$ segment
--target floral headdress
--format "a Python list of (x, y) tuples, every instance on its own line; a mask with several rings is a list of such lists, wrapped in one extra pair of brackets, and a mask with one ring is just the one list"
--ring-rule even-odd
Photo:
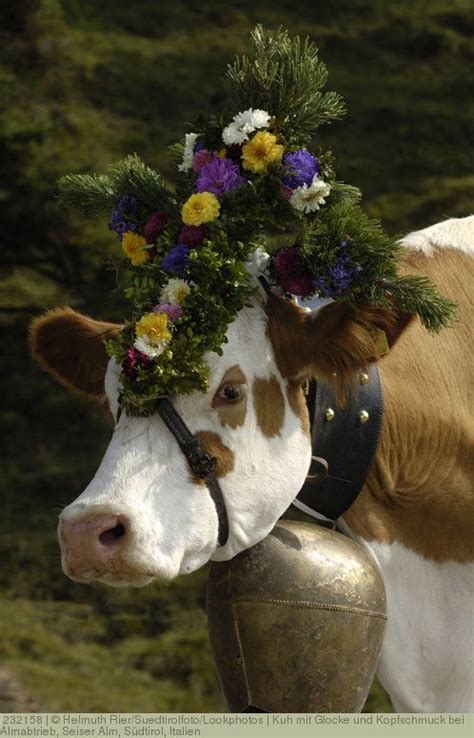
[(116, 233), (121, 243), (124, 293), (132, 302), (132, 315), (116, 339), (108, 342), (108, 349), (122, 367), (122, 404), (130, 415), (152, 414), (158, 396), (207, 390), (209, 371), (204, 355), (209, 351), (221, 353), (227, 328), (255, 290), (245, 263), (262, 250), (272, 255), (266, 260), (266, 278), (271, 289), (303, 297), (319, 296), (349, 301), (353, 305), (394, 306), (405, 312), (418, 314), (426, 327), (435, 332), (452, 320), (455, 305), (439, 295), (428, 278), (398, 275), (399, 245), (359, 208), (360, 191), (336, 179), (330, 152), (308, 150), (319, 125), (341, 117), (345, 107), (336, 92), (322, 92), (327, 75), (313, 42), (291, 38), (283, 31), (273, 34), (258, 26), (252, 34), (253, 57), (241, 56), (226, 72), (229, 107), (220, 117), (199, 115), (183, 143), (171, 147), (177, 170), (176, 187), (168, 188), (159, 174), (148, 167), (134, 154), (112, 166), (106, 175), (68, 175), (60, 180), (60, 200), (88, 215), (110, 211), (109, 229)]

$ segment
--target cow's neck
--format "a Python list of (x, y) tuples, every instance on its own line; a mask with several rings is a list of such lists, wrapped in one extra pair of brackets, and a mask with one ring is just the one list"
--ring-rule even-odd
[(411, 384), (403, 379), (400, 383), (398, 371), (391, 375), (391, 370), (400, 368), (393, 363), (381, 366), (385, 411), (383, 426), (376, 458), (363, 491), (343, 518), (349, 527), (364, 539), (387, 543), (398, 542), (421, 556), (436, 561), (468, 561), (474, 558), (472, 527), (474, 516), (474, 497), (472, 493), (473, 460), (470, 448), (472, 430), (465, 409), (466, 399), (462, 392), (440, 403), (442, 380)]
[[(378, 671), (378, 676), (398, 712), (472, 711), (473, 707), (473, 674), (469, 646), (472, 636), (472, 584), (474, 577), (472, 558), (472, 501), (462, 470), (462, 452), (449, 451), (449, 428), (434, 430), (435, 420), (427, 414), (415, 420), (412, 415), (404, 422), (395, 409), (387, 391), (385, 422), (378, 453), (367, 483), (356, 501), (343, 517), (341, 529), (366, 547), (378, 563), (386, 587), (388, 619)], [(424, 442), (416, 429), (418, 422), (424, 430)], [(455, 444), (460, 438), (450, 437)]]
[(398, 711), (469, 711), (473, 709), (473, 677), (470, 646), (472, 635), (472, 583), (474, 576), (474, 559), (472, 522), (474, 518), (472, 426), (467, 395), (471, 370), (465, 354), (471, 343), (469, 336), (471, 321), (466, 313), (464, 293), (468, 294), (469, 273), (473, 262), (463, 253), (453, 250), (428, 259), (417, 253), (412, 263), (413, 271), (428, 275), (443, 287), (443, 293), (459, 301), (458, 325), (433, 338), (416, 323), (412, 324), (380, 366), (384, 391), (385, 417), (376, 459), (363, 491), (343, 518), (341, 529), (367, 547), (379, 564), (387, 591), (388, 620), (378, 674)]

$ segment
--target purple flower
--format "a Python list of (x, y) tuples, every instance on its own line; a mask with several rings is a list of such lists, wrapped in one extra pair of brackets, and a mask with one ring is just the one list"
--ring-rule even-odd
[(233, 162), (229, 159), (223, 159), (216, 157), (210, 162), (204, 165), (201, 170), (197, 182), (197, 192), (210, 192), (216, 195), (221, 195), (225, 193), (230, 192), (242, 185), (244, 181), (240, 174), (238, 165)]
[(153, 312), (158, 313), (162, 313), (166, 314), (171, 323), (180, 318), (183, 314), (183, 309), (178, 305), (174, 303), (169, 302), (165, 302), (157, 305), (153, 308)]
[(194, 226), (190, 226), (184, 226), (181, 230), (178, 236), (178, 243), (189, 247), (190, 248), (195, 248), (200, 245), (206, 237), (208, 232), (206, 225)]
[(139, 214), (140, 207), (138, 201), (134, 196), (127, 194), (120, 199), (116, 209), (112, 210), (109, 225), (108, 223), (109, 230), (115, 231), (120, 238), (126, 231), (136, 232), (139, 228), (139, 224), (135, 221)]
[(306, 270), (295, 247), (279, 249), (273, 257), (273, 265), (277, 276), (278, 282), (282, 289), (294, 295), (303, 296), (312, 293), (313, 289), (312, 279)]
[(282, 180), (284, 185), (292, 189), (295, 189), (305, 184), (309, 186), (315, 175), (319, 173), (319, 163), (318, 159), (305, 149), (301, 149), (296, 151), (286, 153), (283, 158), (283, 162), (285, 169), (285, 174)]
[(148, 245), (149, 244), (154, 243), (158, 235), (161, 234), (168, 220), (168, 215), (161, 211), (156, 211), (150, 215), (144, 227), (143, 234)]
[(161, 265), (163, 270), (166, 272), (176, 273), (180, 277), (184, 277), (184, 271), (189, 261), (188, 248), (184, 245), (178, 244), (164, 257)]
[(143, 367), (150, 363), (150, 359), (144, 354), (134, 347), (133, 346), (127, 349), (127, 357), (123, 364), (123, 369), (125, 373), (130, 379), (134, 379), (136, 376), (138, 367), (141, 366)]

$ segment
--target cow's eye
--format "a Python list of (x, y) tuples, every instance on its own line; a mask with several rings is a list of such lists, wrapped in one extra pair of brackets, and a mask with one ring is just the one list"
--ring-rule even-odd
[(243, 390), (241, 386), (232, 384), (223, 384), (219, 389), (216, 396), (221, 402), (232, 403), (238, 402), (243, 396)]

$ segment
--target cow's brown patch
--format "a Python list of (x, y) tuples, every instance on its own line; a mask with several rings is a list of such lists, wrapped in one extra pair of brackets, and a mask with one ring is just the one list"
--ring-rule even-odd
[(30, 343), (32, 354), (41, 367), (50, 373), (63, 385), (73, 391), (94, 400), (104, 400), (104, 380), (109, 358), (106, 352), (104, 342), (122, 329), (120, 325), (94, 320), (67, 307), (63, 307), (48, 312), (32, 321), (30, 332)]
[(267, 302), (268, 327), (267, 331), (272, 344), (278, 368), (283, 376), (292, 380), (313, 376), (334, 384), (341, 404), (350, 391), (354, 375), (379, 356), (379, 348), (376, 329), (383, 329), (386, 333), (390, 347), (394, 344), (410, 321), (410, 316), (402, 315), (394, 310), (362, 306), (357, 309), (342, 301), (335, 302), (322, 308), (315, 316), (283, 298), (270, 295)]
[[(217, 402), (213, 401), (213, 407), (217, 407), (217, 410), (220, 420), (222, 426), (228, 426), (234, 429), (243, 425), (245, 421), (247, 410), (247, 395), (244, 393), (241, 400), (235, 403), (229, 402)], [(242, 370), (238, 365), (234, 365), (227, 370), (221, 382), (220, 387), (227, 384), (234, 386), (238, 389), (242, 390), (242, 386), (246, 384), (246, 378)]]
[(438, 562), (452, 560), (462, 562), (474, 559), (474, 429), (467, 396), (472, 385), (472, 367), (467, 355), (472, 344), (471, 290), (474, 277), (474, 260), (456, 250), (438, 251), (431, 259), (417, 253), (408, 255), (409, 271), (431, 277), (442, 293), (458, 302), (458, 323), (433, 337), (416, 320), (393, 350), (380, 363), (385, 409), (381, 436), (375, 461), (363, 491), (344, 517), (350, 528), (367, 540), (376, 540), (388, 543), (398, 542), (422, 556)]
[[(232, 472), (235, 464), (235, 459), (233, 451), (226, 446), (222, 441), (219, 435), (211, 431), (200, 431), (195, 434), (201, 443), (205, 451), (208, 455), (217, 459), (217, 466), (215, 476), (219, 478), (223, 477)], [(203, 481), (199, 479), (198, 481)]]
[(289, 380), (287, 390), (287, 395), (290, 407), (295, 414), (300, 420), (301, 426), (304, 433), (310, 435), (310, 421), (308, 408), (304, 391), (304, 386), (301, 382)]
[(270, 379), (260, 378), (255, 379), (252, 388), (253, 398), (257, 421), (259, 427), (264, 435), (270, 438), (279, 435), (283, 426), (285, 410), (284, 398), (280, 384), (274, 375)]

